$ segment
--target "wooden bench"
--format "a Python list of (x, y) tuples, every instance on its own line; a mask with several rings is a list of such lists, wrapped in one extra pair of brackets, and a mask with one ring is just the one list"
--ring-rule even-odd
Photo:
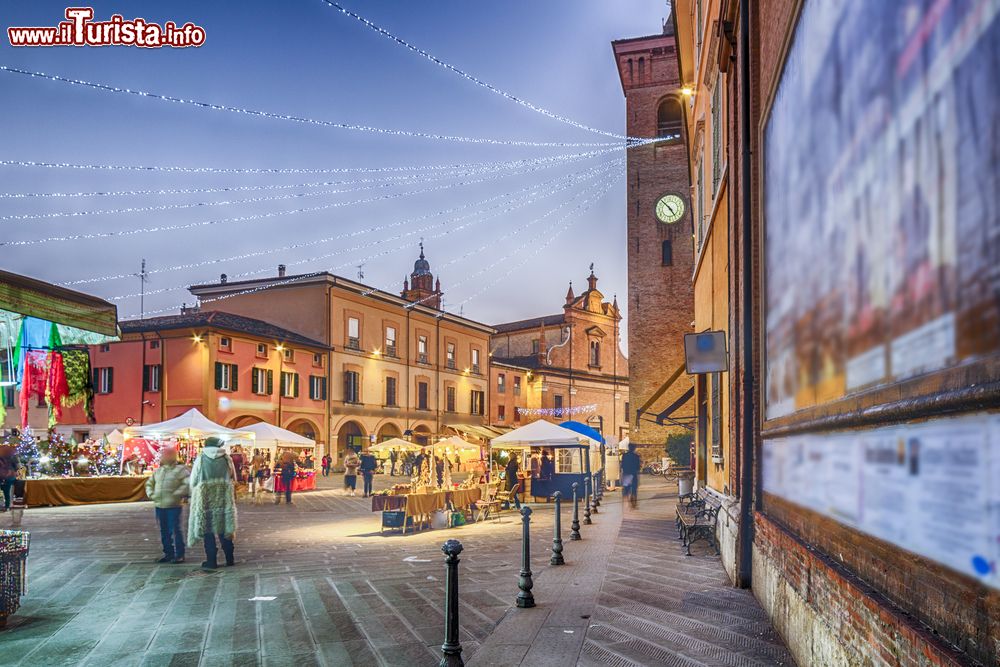
[(677, 505), (675, 522), (678, 530), (678, 535), (686, 549), (686, 555), (691, 555), (690, 546), (693, 542), (700, 540), (706, 540), (711, 544), (717, 556), (720, 552), (715, 537), (715, 531), (718, 513), (721, 508), (721, 501), (713, 494), (703, 488), (695, 492), (680, 497)]

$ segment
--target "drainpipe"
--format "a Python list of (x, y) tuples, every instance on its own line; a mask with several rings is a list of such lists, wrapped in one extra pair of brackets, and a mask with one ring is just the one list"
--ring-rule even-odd
[(159, 421), (166, 421), (167, 383), (167, 370), (166, 339), (158, 329), (155, 333), (160, 342), (160, 365), (161, 369), (160, 386), (160, 417)]
[(754, 481), (754, 434), (755, 408), (753, 397), (754, 382), (753, 371), (753, 325), (752, 306), (753, 262), (751, 224), (752, 206), (750, 177), (752, 160), (750, 141), (751, 137), (750, 70), (750, 0), (740, 0), (740, 74), (741, 176), (741, 273), (743, 277), (742, 294), (742, 347), (741, 352), (742, 388), (742, 441), (740, 451), (740, 501), (739, 550), (737, 584), (742, 588), (749, 588), (752, 583), (752, 569)]
[(140, 425), (144, 425), (144, 416), (146, 400), (145, 397), (146, 390), (144, 381), (145, 377), (145, 370), (147, 358), (146, 355), (146, 341), (145, 332), (140, 332), (142, 349), (141, 354), (140, 385)]

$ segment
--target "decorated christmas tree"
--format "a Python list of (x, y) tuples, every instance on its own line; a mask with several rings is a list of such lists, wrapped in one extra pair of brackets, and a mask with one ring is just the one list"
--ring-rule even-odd
[(30, 428), (22, 430), (15, 445), (16, 452), (22, 464), (27, 467), (30, 462), (37, 462), (40, 456), (40, 452), (35, 438), (31, 432)]

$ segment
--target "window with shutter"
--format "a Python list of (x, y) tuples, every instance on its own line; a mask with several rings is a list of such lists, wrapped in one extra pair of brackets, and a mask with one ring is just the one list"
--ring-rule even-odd
[(386, 396), (385, 397), (385, 405), (388, 407), (397, 407), (397, 381), (395, 377), (387, 377), (385, 381)]
[(428, 410), (428, 384), (425, 382), (417, 382), (417, 409), (424, 410)]
[(456, 388), (453, 386), (447, 386), (446, 389), (446, 408), (445, 408), (447, 412), (456, 412)]
[(360, 403), (360, 375), (355, 371), (344, 371), (344, 401), (347, 403)]
[(266, 373), (267, 373), (266, 380), (266, 394), (270, 396), (273, 394), (273, 370), (268, 369)]
[(711, 373), (711, 449), (713, 460), (718, 463), (722, 461), (721, 422), (721, 402), (720, 373)]
[(722, 159), (721, 152), (722, 138), (721, 115), (721, 85), (719, 76), (716, 80), (712, 95), (711, 106), (712, 160), (712, 190), (713, 198), (717, 191), (719, 183), (721, 179), (721, 167)]

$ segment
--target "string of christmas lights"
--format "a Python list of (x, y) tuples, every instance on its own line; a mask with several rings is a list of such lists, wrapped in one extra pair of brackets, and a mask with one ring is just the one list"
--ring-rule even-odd
[(588, 404), (584, 405), (562, 408), (518, 408), (518, 412), (523, 416), (551, 416), (558, 417), (593, 413), (597, 411), (597, 404)]
[[(193, 268), (232, 261), (237, 261), (331, 242), (369, 233), (373, 233), (400, 226), (404, 226), (430, 218), (445, 215), (475, 207), (480, 207), (501, 199), (517, 199), (523, 193), (528, 193), (550, 184), (584, 173), (590, 170), (582, 170), (569, 175), (557, 177), (485, 199), (406, 219), (358, 230), (354, 230), (315, 240), (300, 242), (283, 246), (264, 249), (236, 255), (151, 269), (146, 272), (150, 275)], [(76, 280), (62, 283), (67, 286), (134, 278), (136, 274), (131, 273), (113, 274)]]
[(317, 119), (293, 115), (232, 106), (176, 97), (143, 90), (138, 90), (29, 70), (7, 65), (0, 65), (0, 71), (72, 85), (85, 87), (105, 92), (130, 95), (199, 108), (323, 127), (365, 132), (384, 135), (477, 144), (529, 147), (606, 147), (620, 145), (616, 143), (602, 142), (544, 142), (458, 136), (377, 127)]
[(609, 148), (577, 153), (510, 161), (500, 161), (435, 165), (423, 165), (380, 167), (310, 168), (232, 168), (143, 165), (89, 164), (48, 162), (20, 160), (0, 160), (0, 166), (14, 166), (62, 169), (121, 171), (135, 171), (224, 174), (317, 174), (395, 172), (443, 170), (470, 168), (501, 168), (505, 165), (517, 166), (527, 163), (554, 161), (597, 156), (619, 151), (626, 147), (620, 145)]
[[(296, 184), (279, 184), (230, 186), (209, 188), (154, 189), (138, 190), (67, 192), (0, 193), (0, 199), (41, 198), (74, 198), (83, 197), (194, 194), (320, 187), (334, 185), (394, 180), (419, 179), (421, 175), (411, 173), (394, 176), (386, 176), (379, 179), (359, 179), (312, 182)], [(397, 170), (417, 171), (421, 170), (450, 171), (452, 176), (465, 175), (502, 170), (512, 170), (537, 164), (567, 164), (615, 152), (621, 149), (606, 149), (598, 151), (502, 162), (487, 162), (460, 164), (448, 166), (435, 166), (403, 168)], [(90, 169), (109, 169), (114, 168), (177, 171), (182, 168), (135, 167), (114, 165), (72, 165), (73, 168)], [(315, 170), (309, 173), (326, 172), (339, 173), (359, 170), (344, 169), (340, 170)], [(31, 163), (31, 166), (68, 166), (52, 163)], [(307, 170), (294, 170), (286, 173), (300, 173)], [(192, 168), (203, 172), (209, 168)], [(377, 169), (368, 169), (369, 173), (381, 171)], [(227, 173), (241, 170), (221, 170)], [(0, 164), (9, 163), (14, 161), (0, 161)], [(264, 173), (248, 171), (242, 173)], [(222, 173), (217, 171), (209, 173)]]
[(332, 8), (356, 20), (382, 36), (400, 45), (414, 53), (442, 67), (483, 88), (508, 100), (552, 119), (572, 126), (579, 129), (605, 136), (628, 141), (644, 141), (641, 139), (633, 138), (589, 126), (538, 106), (528, 101), (518, 97), (474, 76), (412, 44), (365, 18), (347, 9), (333, 0), (319, 0)]
[[(266, 283), (234, 292), (221, 297), (200, 300), (198, 305), (203, 306), (217, 300), (255, 293), (285, 284), (320, 276), (338, 269), (358, 264), (359, 260), (351, 260), (337, 266), (322, 270), (273, 280)], [(481, 274), (500, 263), (506, 261), (515, 254), (521, 252), (534, 241), (530, 240), (515, 251), (504, 256), (492, 264), (465, 279), (455, 284), (460, 285), (468, 280)], [(406, 244), (397, 248), (380, 252), (362, 259), (359, 263), (364, 263), (410, 246)], [(173, 306), (145, 312), (146, 316), (154, 315), (175, 311), (180, 307), (176, 304)], [(582, 203), (554, 224), (558, 224), (578, 210), (583, 211)], [(610, 181), (598, 197), (606, 193), (614, 182)], [(407, 305), (408, 309), (414, 307), (424, 300), (421, 300)], [(585, 200), (584, 204), (594, 199), (593, 197)], [(551, 243), (551, 239), (543, 245), (543, 247)], [(570, 225), (566, 225), (562, 231)]]
[[(460, 225), (454, 225), (455, 222), (481, 215), (482, 211), (477, 210), (467, 214), (384, 238), (358, 245), (288, 262), (285, 266), (293, 266), (310, 263), (335, 256), (368, 248), (421, 233), (440, 226), (449, 227), (446, 231), (431, 237), (435, 238), (461, 230), (473, 224), (480, 224), (527, 205), (604, 174), (621, 165), (621, 160), (604, 166), (592, 168), (579, 173), (584, 175), (576, 178), (564, 177), (552, 181), (571, 179), (554, 190), (538, 194), (538, 186), (531, 186), (529, 195), (506, 205), (500, 204), (495, 212), (485, 218)], [(110, 297), (110, 301), (118, 301), (143, 296), (147, 297), (159, 294), (186, 289), (190, 283), (185, 283), (159, 289)], [(367, 262), (387, 254), (400, 251), (411, 245), (407, 243), (388, 251), (377, 253), (359, 260), (352, 260), (333, 269)], [(242, 278), (258, 275), (271, 269), (269, 267), (232, 274), (232, 278)], [(341, 239), (359, 235), (365, 231), (356, 231), (339, 235), (331, 239)], [(399, 226), (413, 223), (412, 219), (381, 226), (385, 228)], [(255, 254), (265, 254), (273, 251), (259, 251)], [(433, 217), (435, 213), (423, 217)]]
[[(104, 232), (93, 232), (56, 236), (52, 236), (33, 239), (0, 241), (0, 247), (9, 246), (25, 246), (53, 242), (61, 242), (132, 236), (140, 234), (182, 230), (209, 226), (253, 222), (291, 214), (313, 212), (394, 199), (420, 194), (424, 194), (452, 188), (499, 180), (509, 175), (501, 173), (478, 179), (466, 180), (441, 185), (434, 187), (389, 194), (345, 202), (339, 202), (310, 207), (304, 207), (296, 209), (171, 225), (161, 225), (150, 227), (139, 227), (123, 230)], [(545, 168), (545, 165), (521, 171), (521, 175)]]

